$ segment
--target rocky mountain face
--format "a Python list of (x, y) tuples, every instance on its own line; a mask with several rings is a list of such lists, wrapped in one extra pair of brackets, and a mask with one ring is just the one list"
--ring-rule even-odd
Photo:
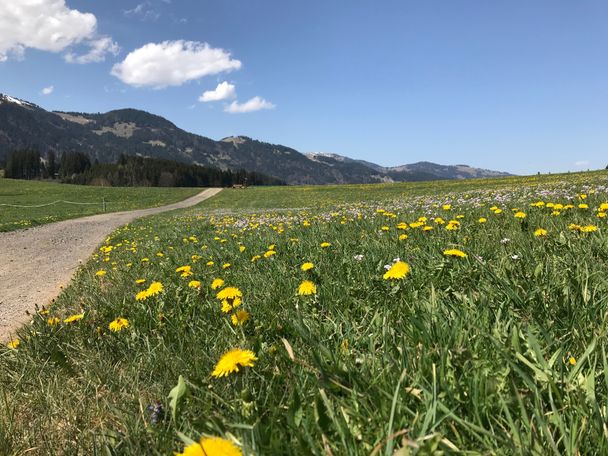
[(291, 184), (366, 183), (503, 176), (509, 174), (472, 168), (465, 165), (447, 166), (424, 162), (392, 168), (387, 168), (371, 163), (334, 154), (303, 154), (289, 147), (266, 143), (242, 136), (230, 137), (217, 141), (182, 130), (166, 119), (140, 110), (124, 109), (97, 114), (48, 111), (32, 103), (9, 96), (0, 94), (0, 161), (4, 161), (10, 152), (18, 149), (32, 148), (44, 155), (51, 150), (58, 154), (68, 150), (80, 151), (88, 154), (92, 161), (113, 162), (122, 154), (166, 159), (227, 169), (244, 169), (276, 177)]

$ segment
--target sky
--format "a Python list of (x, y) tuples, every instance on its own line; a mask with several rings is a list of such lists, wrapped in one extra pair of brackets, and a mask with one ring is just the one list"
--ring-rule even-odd
[(608, 4), (605, 0), (417, 0), (310, 0), (304, 1), (266, 0), (0, 0), (0, 92), (39, 104), (43, 109), (82, 112), (101, 112), (128, 107), (145, 110), (167, 118), (181, 128), (216, 140), (237, 134), (292, 147), (302, 152), (331, 152), (388, 166), (424, 161), (472, 166), (522, 174), (598, 169), (608, 166)]

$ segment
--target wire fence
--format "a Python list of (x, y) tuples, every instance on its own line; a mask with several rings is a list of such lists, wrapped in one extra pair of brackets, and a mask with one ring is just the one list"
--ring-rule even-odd
[(89, 202), (77, 202), (65, 200), (57, 200), (50, 203), (41, 204), (37, 205), (20, 205), (4, 203), (0, 203), (0, 207), (24, 208), (41, 208), (63, 203), (65, 204), (80, 205), (102, 205), (104, 213), (106, 211), (106, 207), (108, 203), (105, 198), (100, 202), (91, 203)]

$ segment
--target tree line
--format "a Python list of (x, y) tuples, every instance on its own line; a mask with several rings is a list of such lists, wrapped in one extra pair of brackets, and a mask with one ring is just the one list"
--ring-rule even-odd
[(38, 150), (18, 150), (9, 155), (5, 167), (5, 177), (17, 179), (34, 179), (59, 178), (61, 182), (84, 185), (174, 187), (207, 187), (211, 186), (224, 187), (239, 185), (284, 185), (285, 183), (279, 179), (259, 173), (242, 170), (223, 170), (212, 167), (181, 163), (170, 160), (121, 155), (115, 163), (92, 163), (89, 157), (81, 152), (64, 152), (57, 161), (56, 153), (50, 151), (43, 160)]

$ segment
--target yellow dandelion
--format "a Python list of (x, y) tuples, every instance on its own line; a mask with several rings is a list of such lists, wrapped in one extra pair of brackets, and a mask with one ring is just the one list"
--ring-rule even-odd
[(19, 339), (15, 339), (7, 343), (7, 347), (10, 349), (16, 349), (20, 345), (20, 341)]
[(403, 234), (399, 235), (398, 239), (401, 241), (405, 240), (409, 237), (408, 236), (407, 234)]
[(331, 246), (331, 243), (327, 242), (323, 242), (320, 244), (321, 248), (327, 248)]
[(579, 231), (583, 233), (588, 233), (595, 232), (598, 230), (597, 226), (593, 225), (585, 225), (587, 226), (582, 226)]
[(208, 266), (213, 266), (214, 264), (214, 262), (213, 261), (209, 261), (205, 264)]
[(94, 274), (98, 277), (102, 277), (106, 275), (107, 273), (106, 271), (102, 269), (103, 270), (99, 270)]
[(276, 255), (276, 251), (272, 250), (267, 250), (269, 251), (265, 252), (263, 256), (266, 258), (269, 258), (275, 255)]
[(234, 299), (242, 297), (242, 293), (238, 288), (234, 287), (226, 287), (217, 293), (217, 299), (222, 300)]
[(220, 359), (216, 365), (211, 375), (218, 378), (226, 376), (234, 372), (239, 372), (239, 366), (246, 367), (253, 367), (254, 363), (257, 359), (254, 352), (249, 350), (243, 350), (239, 348), (235, 348), (225, 353)]
[(235, 308), (241, 305), (242, 301), (239, 297), (232, 299), (228, 299), (221, 301), (222, 306), (221, 308), (222, 312), (227, 313), (231, 311)]
[(84, 317), (84, 313), (80, 313), (82, 314), (78, 314), (72, 315), (63, 320), (63, 322), (67, 324), (75, 322), (80, 320)]
[(239, 248), (239, 250), (241, 253), (245, 251), (246, 249), (246, 247), (242, 245), (240, 245)]
[(400, 261), (396, 261), (398, 262), (393, 263), (383, 276), (384, 280), (396, 280), (405, 278), (410, 272), (410, 266), (406, 262)]
[(217, 278), (213, 280), (211, 284), (211, 289), (214, 290), (215, 290), (223, 286), (225, 282), (224, 281), (224, 280), (220, 278)]
[(457, 249), (450, 249), (443, 251), (443, 255), (451, 257), (466, 258), (468, 255), (462, 251)]
[(527, 215), (524, 212), (520, 211), (519, 211), (514, 214), (514, 216), (515, 218), (522, 219), (526, 218)]
[(243, 325), (250, 317), (250, 313), (245, 310), (239, 310), (232, 315), (231, 318), (232, 323), (236, 326), (239, 325)]
[(57, 317), (52, 317), (47, 319), (47, 324), (50, 326), (55, 326), (60, 323), (60, 319)]
[(482, 224), (487, 222), (487, 218), (483, 217), (482, 217), (478, 219), (478, 223)]
[(534, 236), (539, 237), (543, 237), (547, 236), (548, 232), (548, 231), (542, 228), (538, 228), (534, 233)]
[(136, 301), (141, 301), (146, 300), (149, 296), (148, 290), (145, 290), (138, 292), (135, 297)]
[(231, 264), (229, 263), (225, 263), (222, 265), (222, 269), (227, 269), (231, 267)]
[(144, 279), (139, 279), (135, 280), (135, 283), (138, 284), (142, 284), (146, 282), (146, 280)]
[(298, 295), (303, 296), (316, 294), (316, 285), (312, 282), (308, 280), (305, 280), (299, 285), (298, 290)]
[(576, 365), (577, 361), (573, 356), (570, 356), (568, 360), (568, 363), (573, 366)]
[(583, 203), (582, 203), (578, 205), (578, 208), (581, 209), (587, 209), (590, 207), (587, 204)]
[(200, 289), (201, 285), (201, 282), (196, 280), (193, 280), (189, 282), (188, 285), (189, 288)]
[(311, 262), (304, 262), (306, 263), (302, 264), (300, 268), (302, 271), (306, 271), (310, 270), (314, 268), (314, 264)]
[(444, 204), (442, 207), (443, 210), (448, 211), (451, 209), (451, 205), (449, 204)]
[(202, 438), (199, 443), (193, 443), (184, 448), (184, 453), (175, 453), (175, 456), (242, 456), (242, 452), (239, 447), (238, 447), (230, 441), (219, 437), (212, 437), (208, 438)]
[(147, 289), (148, 296), (154, 296), (160, 294), (164, 289), (164, 288), (161, 282), (155, 282), (150, 283), (152, 284)]
[(121, 317), (117, 317), (116, 319), (111, 322), (110, 322), (108, 326), (110, 330), (114, 332), (118, 332), (125, 328), (129, 327), (129, 321), (126, 319)]

